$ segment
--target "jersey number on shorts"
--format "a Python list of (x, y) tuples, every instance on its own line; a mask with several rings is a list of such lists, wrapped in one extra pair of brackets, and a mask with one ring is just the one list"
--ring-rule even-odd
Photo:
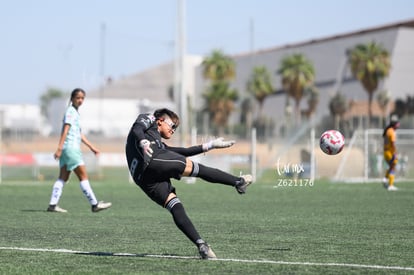
[(136, 168), (138, 164), (138, 160), (135, 158), (134, 158), (131, 163), (130, 170), (131, 175), (133, 176), (135, 172)]

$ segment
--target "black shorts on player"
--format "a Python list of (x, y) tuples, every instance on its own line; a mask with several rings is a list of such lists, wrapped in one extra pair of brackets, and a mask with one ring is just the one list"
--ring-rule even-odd
[(203, 153), (213, 149), (231, 147), (235, 141), (225, 141), (221, 137), (200, 145), (188, 147), (171, 147), (164, 143), (161, 139), (170, 139), (179, 125), (179, 117), (169, 109), (160, 109), (151, 114), (140, 114), (133, 124), (127, 138), (126, 149), (126, 156), (130, 173), (135, 183), (145, 192), (147, 196), (170, 212), (177, 227), (197, 246), (201, 258), (205, 259), (216, 258), (215, 254), (207, 243), (202, 239), (187, 215), (183, 205), (177, 196), (175, 187), (171, 184), (171, 179), (180, 180), (182, 176), (197, 177), (209, 182), (218, 183), (235, 187), (238, 193), (244, 194), (248, 185), (252, 182), (252, 176), (246, 175), (237, 177), (215, 168), (208, 167), (192, 161), (188, 157)]

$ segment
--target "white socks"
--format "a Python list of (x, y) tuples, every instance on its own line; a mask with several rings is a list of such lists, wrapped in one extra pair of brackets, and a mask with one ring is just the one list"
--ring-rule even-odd
[[(49, 205), (57, 205), (62, 194), (64, 185), (65, 183), (63, 180), (59, 179), (54, 183), (53, 187)], [(84, 181), (80, 181), (80, 187), (83, 193), (86, 197), (91, 205), (96, 205), (98, 202), (88, 180), (82, 180)]]
[(49, 205), (57, 205), (62, 194), (63, 188), (63, 187), (65, 183), (63, 180), (59, 179), (54, 183), (51, 196)]
[(82, 180), (84, 181), (80, 181), (80, 187), (82, 191), (87, 198), (90, 203), (92, 206), (98, 204), (98, 202), (92, 189), (90, 185), (89, 180)]

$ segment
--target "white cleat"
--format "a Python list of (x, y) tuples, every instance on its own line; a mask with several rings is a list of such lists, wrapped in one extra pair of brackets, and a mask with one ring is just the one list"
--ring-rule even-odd
[(389, 185), (391, 186), (388, 186), (387, 190), (390, 191), (396, 191), (399, 189), (393, 185)]
[(92, 212), (97, 212), (108, 209), (109, 208), (113, 205), (112, 204), (111, 202), (105, 202), (101, 201), (96, 205), (92, 206)]
[(68, 211), (64, 209), (59, 207), (60, 206), (54, 205), (49, 205), (48, 209), (47, 207), (47, 212), (54, 212), (63, 213), (67, 213)]

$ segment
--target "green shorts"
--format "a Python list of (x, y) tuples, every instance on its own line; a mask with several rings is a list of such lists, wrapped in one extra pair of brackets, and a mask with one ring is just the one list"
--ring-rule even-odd
[(72, 171), (77, 168), (77, 167), (85, 164), (83, 159), (81, 150), (71, 148), (69, 149), (65, 149), (62, 151), (62, 155), (60, 156), (59, 163), (61, 168), (65, 166), (67, 171)]

